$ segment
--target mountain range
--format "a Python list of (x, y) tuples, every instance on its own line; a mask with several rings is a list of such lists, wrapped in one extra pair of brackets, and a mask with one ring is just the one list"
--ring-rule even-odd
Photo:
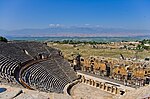
[(146, 36), (150, 37), (150, 30), (131, 29), (115, 28), (107, 28), (97, 27), (75, 26), (65, 27), (67, 26), (58, 26), (56, 27), (52, 27), (41, 29), (25, 29), (11, 30), (7, 31), (9, 30), (4, 30), (0, 29), (0, 34), (1, 36), (12, 37), (127, 37), (142, 36)]

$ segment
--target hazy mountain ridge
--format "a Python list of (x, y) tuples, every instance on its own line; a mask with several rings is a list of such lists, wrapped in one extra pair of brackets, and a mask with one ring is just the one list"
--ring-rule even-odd
[(43, 29), (27, 29), (13, 30), (9, 31), (5, 30), (0, 30), (0, 35), (4, 36), (21, 37), (57, 37), (57, 36), (61, 37), (65, 36), (66, 37), (75, 37), (73, 36), (82, 37), (95, 37), (99, 36), (106, 37), (122, 37), (139, 36), (150, 36), (150, 30), (145, 30), (131, 29), (115, 28), (110, 28), (94, 27), (84, 27), (73, 26), (69, 27), (51, 27)]

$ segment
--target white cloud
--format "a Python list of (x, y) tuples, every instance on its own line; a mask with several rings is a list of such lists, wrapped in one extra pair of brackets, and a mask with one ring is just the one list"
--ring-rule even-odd
[(49, 27), (59, 27), (64, 25), (58, 24), (49, 24)]
[(59, 24), (54, 25), (57, 27), (62, 26)]
[(49, 27), (54, 27), (56, 25), (54, 24), (49, 24)]

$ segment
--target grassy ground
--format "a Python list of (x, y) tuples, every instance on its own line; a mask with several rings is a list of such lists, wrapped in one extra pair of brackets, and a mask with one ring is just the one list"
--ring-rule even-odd
[[(77, 53), (82, 54), (80, 55), (84, 57), (95, 56), (101, 56), (115, 58), (119, 58), (121, 53), (122, 55), (123, 53), (123, 56), (128, 58), (133, 57), (135, 57), (136, 56), (135, 52), (136, 53), (134, 50), (117, 49), (96, 49), (92, 48), (88, 45), (83, 45), (75, 47), (71, 46), (72, 45), (62, 44), (54, 44), (48, 43), (49, 46), (54, 47), (59, 49), (64, 53), (62, 54), (66, 57), (64, 58), (70, 58), (72, 54), (79, 54)], [(137, 57), (142, 59), (146, 57), (150, 56), (150, 51), (145, 51), (145, 50), (141, 52), (138, 52), (137, 54)]]

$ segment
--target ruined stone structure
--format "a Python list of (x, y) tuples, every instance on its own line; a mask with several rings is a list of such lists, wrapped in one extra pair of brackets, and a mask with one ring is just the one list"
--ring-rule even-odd
[(150, 63), (146, 62), (139, 62), (128, 60), (111, 59), (99, 57), (94, 56), (96, 57), (83, 58), (82, 57), (80, 61), (81, 63), (81, 70), (84, 71), (101, 76), (103, 76), (124, 82), (125, 85), (133, 85), (138, 87), (143, 86), (144, 86), (150, 82)]
[(118, 84), (113, 82), (111, 82), (108, 80), (101, 79), (96, 77), (92, 75), (87, 74), (84, 72), (78, 71), (77, 73), (79, 77), (80, 74), (81, 77), (80, 82), (94, 87), (104, 91), (108, 92), (112, 94), (124, 95), (124, 94), (127, 90), (131, 90), (134, 88), (122, 87), (123, 85)]
[(117, 87), (104, 83), (90, 79), (84, 78), (84, 75), (81, 80), (81, 82), (95, 87), (105, 91), (109, 92), (113, 94), (120, 94), (120, 91)]

